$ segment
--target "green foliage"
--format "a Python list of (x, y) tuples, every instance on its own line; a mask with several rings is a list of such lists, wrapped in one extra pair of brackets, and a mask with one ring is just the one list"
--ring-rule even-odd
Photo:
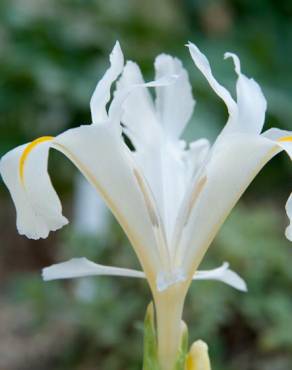
[[(143, 358), (144, 356), (143, 365), (143, 370), (159, 370), (158, 352), (157, 341), (157, 335), (155, 327), (155, 322), (154, 307), (152, 302), (148, 306), (144, 322), (144, 349)], [(188, 330), (186, 324), (182, 321), (182, 330), (181, 339), (176, 362), (173, 370), (185, 370), (185, 364), (188, 352)]]
[(148, 306), (145, 318), (144, 325), (144, 349), (143, 358), (144, 356), (143, 365), (143, 370), (159, 370), (158, 356), (157, 349), (157, 340), (155, 326), (155, 322), (153, 302), (148, 305)]
[(186, 320), (190, 325), (191, 338), (201, 338), (209, 344), (211, 359), (217, 369), (259, 369), (274, 361), (280, 362), (277, 357), (281, 352), (282, 362), (279, 369), (289, 368), (292, 364), (292, 338), (290, 334), (292, 330), (290, 317), (292, 310), (292, 302), (289, 293), (292, 282), (291, 265), (292, 249), (282, 233), (284, 228), (281, 216), (276, 209), (272, 206), (258, 204), (255, 206), (237, 207), (221, 231), (214, 246), (209, 251), (205, 261), (209, 267), (213, 266), (225, 260), (230, 262), (231, 268), (238, 272), (246, 281), (248, 285), (248, 293), (244, 294), (233, 290), (226, 286), (213, 287), (219, 283), (208, 282), (201, 284), (193, 284), (186, 306)]

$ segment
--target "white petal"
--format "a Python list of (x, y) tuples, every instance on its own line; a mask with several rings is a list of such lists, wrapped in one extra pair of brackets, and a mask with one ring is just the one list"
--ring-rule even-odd
[(239, 59), (235, 54), (229, 53), (225, 53), (225, 59), (230, 57), (233, 59), (236, 73), (238, 74), (238, 78), (236, 87), (237, 91), (237, 103), (233, 100), (229, 92), (221, 85), (213, 77), (209, 62), (207, 59), (194, 44), (189, 43), (188, 47), (189, 47), (191, 55), (196, 65), (206, 78), (213, 89), (217, 94), (225, 103), (228, 109), (229, 115), (228, 121), (218, 138), (221, 140), (224, 134), (241, 133), (250, 133), (259, 134), (261, 131), (264, 123), (266, 108), (266, 100), (259, 85), (252, 79), (248, 78), (241, 73), (240, 63)]
[[(6, 185), (10, 192), (16, 208), (17, 216), (17, 226), (19, 233), (33, 239), (46, 238), (50, 231), (55, 231), (68, 223), (67, 219), (62, 215), (62, 209), (60, 201), (52, 185), (47, 171), (48, 153), (51, 144), (51, 140), (38, 141), (18, 147), (9, 152), (1, 159), (0, 166), (0, 172)], [(26, 158), (24, 156), (24, 151), (28, 152)], [(23, 176), (21, 177), (20, 171), (23, 171)], [(20, 164), (22, 159), (23, 165)]]
[(74, 229), (79, 233), (83, 235), (96, 235), (104, 237), (109, 229), (110, 223), (109, 212), (105, 204), (101, 198), (96, 191), (79, 172), (75, 178), (74, 185)]
[[(275, 143), (278, 148), (278, 151), (285, 150), (289, 156), (292, 161), (292, 132), (275, 128), (271, 128), (261, 135), (269, 139), (273, 142)], [(290, 224), (289, 225), (286, 229), (285, 235), (288, 240), (292, 242), (292, 194), (291, 194), (286, 204), (286, 209), (287, 215), (289, 219)]]
[(263, 136), (273, 141), (277, 146), (286, 151), (292, 161), (292, 131), (283, 130), (276, 128), (271, 128), (263, 133), (262, 136)]
[(236, 88), (237, 92), (237, 105), (238, 109), (237, 118), (230, 121), (225, 127), (223, 131), (225, 134), (235, 132), (252, 133), (259, 134), (262, 130), (264, 123), (267, 105), (266, 100), (259, 85), (258, 85), (256, 81), (251, 78), (247, 78), (241, 71), (239, 58), (234, 53), (225, 53), (224, 58), (232, 58), (235, 66), (235, 70), (238, 76)]
[(286, 204), (286, 211), (289, 218), (290, 222), (289, 226), (286, 229), (286, 230), (285, 234), (287, 239), (291, 241), (292, 241), (292, 193), (291, 193)]
[[(64, 262), (55, 264), (45, 268), (42, 271), (42, 276), (45, 281), (74, 278), (94, 276), (118, 276), (122, 277), (145, 278), (144, 272), (131, 269), (121, 268), (108, 266), (97, 264), (84, 257), (79, 258), (72, 258), (71, 260)], [(221, 281), (241, 291), (247, 291), (246, 285), (242, 278), (230, 269), (228, 264), (224, 263), (221, 267), (207, 271), (197, 271), (192, 280), (212, 280)]]
[[(143, 268), (154, 282), (162, 264), (158, 256), (156, 233), (160, 224), (143, 182), (143, 177), (133, 161), (129, 150), (121, 137), (121, 133), (117, 126), (102, 123), (98, 125), (89, 125), (69, 130), (53, 139), (42, 142), (37, 140), (28, 146), (23, 146), (12, 151), (2, 158), (0, 168), (1, 174), (11, 193), (17, 209), (17, 223), (19, 232), (31, 238), (47, 237), (50, 230), (56, 230), (68, 222), (62, 215), (60, 202), (51, 184), (47, 171), (48, 148), (52, 146), (66, 155), (80, 170), (101, 195), (118, 220), (128, 236), (139, 258)], [(23, 177), (23, 185), (20, 176), (20, 169), (24, 150), (26, 150)]]
[(247, 287), (245, 281), (236, 273), (230, 269), (229, 268), (229, 264), (225, 262), (218, 268), (212, 270), (204, 271), (197, 271), (194, 276), (192, 280), (216, 280), (221, 281), (241, 291), (247, 291)]
[(161, 265), (157, 253), (157, 249), (154, 231), (158, 226), (158, 221), (155, 212), (151, 207), (150, 201), (145, 193), (144, 184), (141, 184), (143, 180), (138, 169), (133, 161), (129, 150), (121, 137), (121, 133), (118, 126), (105, 123), (104, 124), (84, 126), (69, 130), (55, 138), (54, 143), (54, 147), (65, 154), (79, 169), (91, 184), (95, 187), (115, 216), (125, 231), (137, 253), (144, 270), (149, 272), (154, 270), (158, 271)]
[(186, 159), (188, 165), (187, 167), (188, 175), (187, 175), (189, 180), (196, 175), (197, 172), (201, 167), (206, 160), (208, 154), (210, 150), (210, 144), (208, 140), (206, 139), (200, 139), (190, 143), (189, 148), (190, 149), (185, 152), (185, 161)]
[(110, 106), (108, 115), (109, 117), (109, 121), (113, 124), (117, 124), (119, 125), (122, 119), (122, 115), (124, 110), (124, 106), (127, 100), (139, 90), (144, 90), (148, 87), (155, 87), (168, 86), (172, 85), (176, 81), (177, 77), (176, 75), (171, 75), (167, 76), (164, 76), (156, 80), (152, 81), (146, 83), (141, 81), (141, 83), (133, 83), (128, 85), (122, 88), (120, 83), (118, 88), (115, 92), (114, 97)]
[[(138, 66), (132, 62), (128, 62), (125, 67), (121, 78), (118, 84), (116, 95), (123, 95), (123, 91), (126, 91), (134, 86), (141, 87), (135, 89), (128, 97), (123, 105), (124, 113), (122, 121), (125, 126), (123, 130), (130, 139), (134, 145), (135, 150), (131, 153), (135, 161), (141, 170), (152, 192), (166, 230), (171, 229), (176, 213), (173, 207), (178, 207), (182, 194), (181, 182), (184, 186), (184, 171), (182, 157), (184, 152), (179, 142), (172, 143), (164, 139), (161, 125), (158, 123), (151, 97), (146, 89), (141, 88), (145, 84)], [(169, 71), (169, 75), (165, 74), (151, 83), (152, 86), (171, 85), (176, 79), (173, 71)]]
[[(126, 132), (135, 146), (151, 144), (159, 129), (159, 126), (152, 99), (150, 94), (147, 88), (140, 88), (142, 89), (137, 89), (129, 95), (123, 105), (123, 113), (122, 121), (126, 128)], [(134, 85), (141, 85), (145, 83), (140, 70), (137, 64), (130, 61), (128, 61), (125, 66), (121, 77), (117, 83), (117, 90), (115, 95), (119, 94)]]
[(229, 115), (233, 116), (236, 114), (237, 110), (236, 104), (230, 94), (228, 90), (217, 82), (212, 73), (210, 65), (208, 60), (204, 54), (200, 51), (196, 45), (192, 43), (188, 43), (188, 47), (192, 58), (197, 67), (202, 73), (205, 77), (214, 91), (225, 103), (228, 109)]
[(110, 67), (106, 72), (103, 77), (98, 83), (91, 98), (90, 104), (92, 120), (93, 123), (97, 123), (106, 121), (108, 117), (107, 115), (106, 106), (107, 103), (110, 99), (110, 91), (112, 83), (116, 80), (122, 71), (124, 63), (124, 59), (122, 51), (118, 42), (117, 41), (110, 55)]
[(175, 74), (178, 78), (174, 84), (168, 86), (156, 88), (156, 107), (160, 122), (163, 126), (165, 134), (174, 139), (179, 138), (190, 118), (193, 112), (195, 102), (192, 96), (192, 90), (186, 70), (184, 69), (180, 60), (164, 54), (160, 54), (155, 60), (156, 80), (164, 76)]
[(44, 280), (47, 281), (59, 279), (63, 279), (83, 277), (90, 276), (98, 276), (102, 275), (115, 276), (131, 277), (140, 278), (145, 278), (145, 274), (139, 271), (127, 269), (108, 266), (97, 264), (83, 257), (81, 258), (74, 258), (68, 261), (61, 263), (55, 264), (51, 266), (47, 267), (42, 270), (42, 275)]
[(207, 165), (190, 189), (186, 196), (182, 210), (186, 210), (184, 215), (181, 219), (181, 236), (176, 248), (177, 254), (177, 266), (185, 266), (190, 275), (197, 268), (211, 242), (228, 215), (242, 194), (256, 175), (261, 169), (278, 151), (274, 151), (275, 144), (269, 140), (261, 136), (242, 134), (235, 134), (233, 135), (226, 135), (224, 139), (214, 147)]

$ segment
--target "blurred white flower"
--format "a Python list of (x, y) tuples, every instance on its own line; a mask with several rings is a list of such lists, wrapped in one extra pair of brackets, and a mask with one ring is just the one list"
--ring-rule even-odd
[(78, 173), (75, 178), (74, 195), (74, 229), (79, 233), (83, 235), (87, 235), (98, 236), (104, 237), (109, 228), (109, 216), (108, 209), (99, 195), (94, 188), (88, 182), (84, 177)]

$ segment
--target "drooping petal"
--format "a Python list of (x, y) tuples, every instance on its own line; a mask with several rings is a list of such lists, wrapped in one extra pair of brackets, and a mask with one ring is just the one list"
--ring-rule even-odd
[(155, 234), (159, 228), (159, 222), (143, 183), (143, 177), (131, 157), (129, 150), (124, 143), (118, 127), (103, 123), (105, 124), (83, 126), (69, 130), (53, 139), (39, 139), (27, 146), (23, 146), (12, 151), (1, 159), (1, 174), (11, 193), (17, 209), (17, 222), (19, 231), (31, 238), (47, 237), (49, 231), (62, 227), (68, 221), (62, 216), (60, 202), (51, 184), (47, 171), (48, 148), (51, 146), (65, 154), (81, 171), (93, 186), (97, 189), (124, 229), (136, 251), (141, 263), (149, 278), (155, 283), (156, 276), (162, 265), (157, 250), (157, 242)]
[(90, 101), (91, 114), (92, 118), (92, 123), (97, 123), (106, 121), (108, 117), (106, 109), (106, 105), (110, 99), (110, 91), (112, 83), (116, 80), (123, 70), (124, 60), (123, 54), (120, 45), (117, 41), (110, 55), (110, 67), (106, 72), (103, 77), (98, 83), (94, 91)]
[(263, 133), (262, 136), (267, 138), (271, 140), (279, 147), (283, 150), (285, 150), (291, 159), (292, 161), (292, 132), (290, 131), (280, 129), (276, 128), (271, 128)]
[(232, 97), (227, 89), (220, 84), (218, 82), (213, 76), (209, 61), (203, 53), (199, 49), (195, 44), (189, 42), (187, 45), (189, 49), (192, 58), (194, 62), (197, 67), (205, 77), (214, 91), (225, 103), (227, 107), (230, 116), (234, 116), (237, 112), (236, 104)]
[(104, 124), (85, 126), (69, 130), (55, 138), (54, 143), (54, 148), (64, 153), (79, 169), (91, 184), (95, 187), (115, 216), (125, 231), (137, 253), (145, 271), (158, 271), (161, 266), (157, 252), (157, 248), (155, 236), (155, 230), (159, 229), (159, 222), (156, 214), (148, 195), (143, 182), (143, 177), (131, 157), (131, 153), (121, 138), (121, 133), (118, 126), (105, 123)]
[(156, 79), (173, 74), (178, 76), (176, 82), (173, 84), (168, 86), (156, 88), (156, 108), (160, 123), (162, 124), (165, 135), (173, 139), (178, 139), (181, 135), (193, 112), (195, 102), (192, 95), (192, 90), (186, 70), (184, 69), (180, 60), (165, 54), (160, 54), (155, 61)]
[(194, 276), (192, 280), (214, 280), (221, 281), (241, 291), (247, 291), (247, 287), (245, 281), (235, 272), (230, 269), (229, 268), (229, 264), (225, 262), (219, 267), (215, 269), (206, 271), (197, 271)]
[(286, 208), (287, 215), (290, 221), (290, 224), (287, 226), (285, 234), (287, 239), (291, 241), (292, 241), (292, 193), (291, 193), (286, 204), (285, 210)]
[[(292, 132), (275, 128), (271, 128), (262, 134), (262, 136), (267, 138), (274, 142), (276, 146), (277, 146), (279, 150), (285, 150), (289, 156), (292, 161)], [(290, 223), (286, 229), (285, 235), (288, 240), (292, 241), (292, 194), (290, 194), (290, 196), (287, 202), (285, 207), (287, 214)]]
[(260, 134), (264, 125), (265, 115), (267, 105), (266, 100), (260, 87), (254, 79), (246, 77), (241, 71), (239, 58), (234, 53), (225, 53), (224, 58), (232, 58), (235, 66), (235, 70), (238, 76), (236, 87), (237, 95), (237, 106), (238, 110), (236, 119), (230, 120), (223, 130), (224, 134), (238, 132)]
[[(81, 258), (73, 258), (68, 261), (55, 264), (45, 268), (42, 271), (42, 276), (45, 281), (94, 276), (113, 276), (139, 278), (145, 278), (145, 273), (141, 271), (131, 269), (108, 266), (95, 263), (82, 256)], [(214, 280), (223, 282), (239, 290), (243, 291), (247, 290), (245, 283), (241, 277), (233, 271), (229, 269), (228, 263), (224, 263), (223, 265), (213, 270), (201, 271), (197, 271), (192, 280)]]
[(95, 263), (83, 257), (81, 258), (72, 258), (71, 260), (53, 265), (45, 268), (42, 271), (43, 280), (47, 281), (59, 279), (65, 279), (82, 277), (93, 276), (99, 276), (103, 275), (112, 276), (131, 277), (138, 278), (145, 278), (145, 274), (140, 271), (101, 265)]
[(0, 172), (3, 179), (10, 192), (16, 208), (17, 218), (17, 228), (19, 233), (33, 239), (46, 238), (50, 231), (55, 231), (68, 223), (67, 219), (62, 215), (62, 209), (60, 201), (53, 187), (47, 169), (48, 153), (53, 138), (49, 137), (43, 137), (32, 142), (13, 149), (1, 158), (0, 167)]
[(227, 135), (214, 147), (205, 169), (191, 186), (185, 197), (184, 205), (181, 208), (184, 214), (180, 221), (181, 225), (181, 234), (176, 248), (177, 266), (185, 266), (190, 275), (198, 266), (206, 251), (220, 227), (242, 194), (256, 175), (267, 162), (279, 151), (272, 141), (259, 135), (235, 134), (233, 135)]

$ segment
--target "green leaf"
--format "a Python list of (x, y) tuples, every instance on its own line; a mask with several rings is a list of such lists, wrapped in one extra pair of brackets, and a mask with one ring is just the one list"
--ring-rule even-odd
[[(154, 311), (154, 307), (152, 302), (148, 305), (145, 317), (144, 326), (144, 351), (143, 370), (160, 370), (158, 359), (158, 354), (157, 339), (155, 327)], [(175, 365), (173, 370), (185, 370), (185, 365), (186, 359), (188, 352), (188, 330), (186, 325), (182, 320), (181, 325), (181, 340)]]
[(158, 358), (157, 347), (157, 342), (155, 326), (154, 319), (154, 309), (152, 301), (148, 306), (146, 313), (144, 324), (144, 351), (143, 370), (159, 370)]
[(185, 365), (186, 359), (188, 352), (188, 330), (186, 325), (185, 322), (182, 321), (181, 323), (182, 327), (181, 332), (181, 340), (177, 358), (174, 370), (183, 370), (185, 369)]

